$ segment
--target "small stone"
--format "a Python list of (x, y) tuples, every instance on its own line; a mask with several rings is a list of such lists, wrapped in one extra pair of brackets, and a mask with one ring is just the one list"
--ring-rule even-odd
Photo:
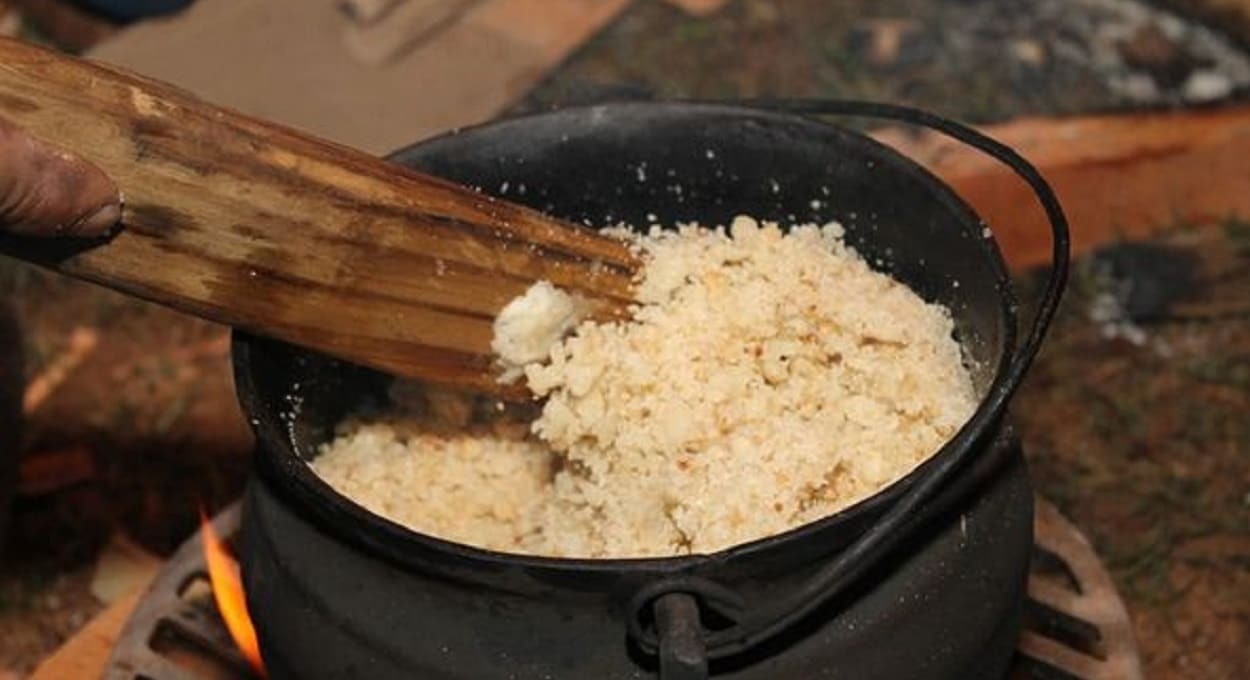
[(1020, 62), (1035, 67), (1043, 65), (1046, 60), (1046, 52), (1044, 48), (1038, 41), (1030, 39), (1021, 39), (1012, 42), (1011, 47), (1012, 55)]
[(1130, 67), (1152, 69), (1168, 65), (1184, 57), (1181, 50), (1156, 23), (1149, 23), (1142, 26), (1129, 38), (1118, 45), (1119, 51), (1126, 64)]
[(1156, 23), (1147, 23), (1138, 28), (1129, 38), (1118, 43), (1117, 48), (1124, 63), (1131, 70), (1149, 74), (1160, 87), (1166, 90), (1178, 90), (1195, 69), (1205, 66), (1208, 62), (1189, 52), (1183, 44), (1172, 39)]
[(865, 42), (867, 61), (878, 66), (888, 66), (898, 62), (906, 40), (919, 26), (913, 21), (908, 19), (875, 19), (862, 22), (858, 28)]
[(1229, 96), (1233, 90), (1233, 84), (1230, 78), (1219, 72), (1208, 70), (1202, 70), (1190, 74), (1183, 86), (1182, 95), (1186, 101), (1198, 103), (1209, 102), (1223, 99)]
[(781, 14), (780, 10), (775, 3), (767, 0), (752, 0), (746, 4), (745, 9), (748, 23), (759, 26), (772, 26), (778, 24), (781, 18)]
[(1175, 15), (1165, 14), (1159, 14), (1155, 20), (1159, 30), (1169, 39), (1173, 41), (1182, 41), (1189, 30), (1185, 21)]
[(1147, 74), (1130, 74), (1115, 82), (1115, 88), (1131, 101), (1140, 102), (1156, 101), (1159, 97), (1159, 90), (1153, 79)]

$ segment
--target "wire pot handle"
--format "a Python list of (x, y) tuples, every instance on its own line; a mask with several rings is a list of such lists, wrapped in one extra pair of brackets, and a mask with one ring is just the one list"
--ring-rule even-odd
[[(713, 610), (733, 622), (728, 628), (702, 632), (708, 660), (737, 656), (784, 631), (842, 593), (876, 563), (906, 539), (914, 517), (956, 473), (977, 455), (980, 436), (1001, 420), (1009, 402), (1037, 354), (1060, 301), (1069, 270), (1070, 228), (1056, 195), (1036, 168), (1011, 148), (967, 126), (926, 111), (901, 105), (851, 100), (801, 99), (757, 99), (732, 103), (736, 105), (807, 116), (861, 117), (890, 120), (928, 128), (976, 149), (1007, 166), (1030, 187), (1049, 220), (1052, 237), (1052, 265), (1035, 315), (1025, 338), (1016, 345), (1004, 370), (997, 376), (976, 412), (912, 485), (881, 518), (798, 589), (752, 609), (727, 588), (703, 578), (688, 576), (669, 577), (643, 588), (633, 598), (629, 606), (628, 634), (645, 653), (662, 655), (674, 645), (660, 641), (664, 634), (677, 629), (673, 625), (655, 626), (648, 623), (672, 618), (656, 614), (668, 611), (673, 598), (693, 596), (700, 606)], [(693, 623), (698, 626), (697, 611)]]

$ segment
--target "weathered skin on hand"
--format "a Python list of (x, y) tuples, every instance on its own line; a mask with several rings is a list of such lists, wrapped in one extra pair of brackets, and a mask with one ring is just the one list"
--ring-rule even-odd
[(117, 187), (102, 171), (87, 162), (34, 139), (4, 119), (0, 117), (0, 231), (35, 236), (93, 236), (105, 233), (119, 221), (121, 213), (121, 202)]

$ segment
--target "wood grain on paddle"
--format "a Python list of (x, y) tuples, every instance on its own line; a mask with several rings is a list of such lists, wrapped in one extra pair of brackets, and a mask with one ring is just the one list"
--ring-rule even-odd
[(621, 309), (630, 297), (630, 277), (637, 263), (626, 247), (589, 231), (296, 131), (208, 104), (176, 88), (112, 68), (52, 53), (20, 42), (0, 39), (0, 115), (41, 139), (93, 161), (114, 178), (124, 194), (123, 230), (103, 243), (0, 237), (0, 252), (243, 329), (275, 337), (398, 374), (481, 388), (490, 386), (489, 351), (492, 318), (504, 305), (535, 281), (545, 279), (597, 301), (603, 314)]

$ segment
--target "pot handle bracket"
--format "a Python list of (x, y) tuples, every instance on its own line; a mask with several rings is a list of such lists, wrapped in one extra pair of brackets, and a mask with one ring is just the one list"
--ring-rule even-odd
[[(971, 461), (979, 449), (974, 444), (1002, 419), (1010, 400), (1038, 352), (1061, 299), (1069, 270), (1070, 238), (1068, 222), (1054, 192), (1035, 167), (1009, 147), (965, 125), (922, 110), (899, 105), (851, 100), (798, 99), (766, 99), (732, 103), (766, 110), (815, 117), (836, 116), (884, 119), (928, 128), (974, 148), (1007, 166), (1029, 186), (1047, 216), (1052, 236), (1052, 264), (1028, 333), (1022, 342), (1018, 342), (1004, 370), (996, 378), (975, 414), (934, 458), (932, 465), (878, 521), (795, 591), (748, 611), (740, 597), (725, 587), (699, 577), (679, 576), (656, 581), (640, 590), (631, 601), (627, 626), (629, 637), (645, 652), (659, 657), (662, 680), (703, 680), (708, 677), (708, 661), (739, 655), (786, 630), (848, 589), (866, 571), (905, 541), (923, 508), (959, 470)], [(702, 624), (701, 608), (710, 608), (732, 623), (711, 631)], [(728, 102), (692, 102), (724, 104)]]

